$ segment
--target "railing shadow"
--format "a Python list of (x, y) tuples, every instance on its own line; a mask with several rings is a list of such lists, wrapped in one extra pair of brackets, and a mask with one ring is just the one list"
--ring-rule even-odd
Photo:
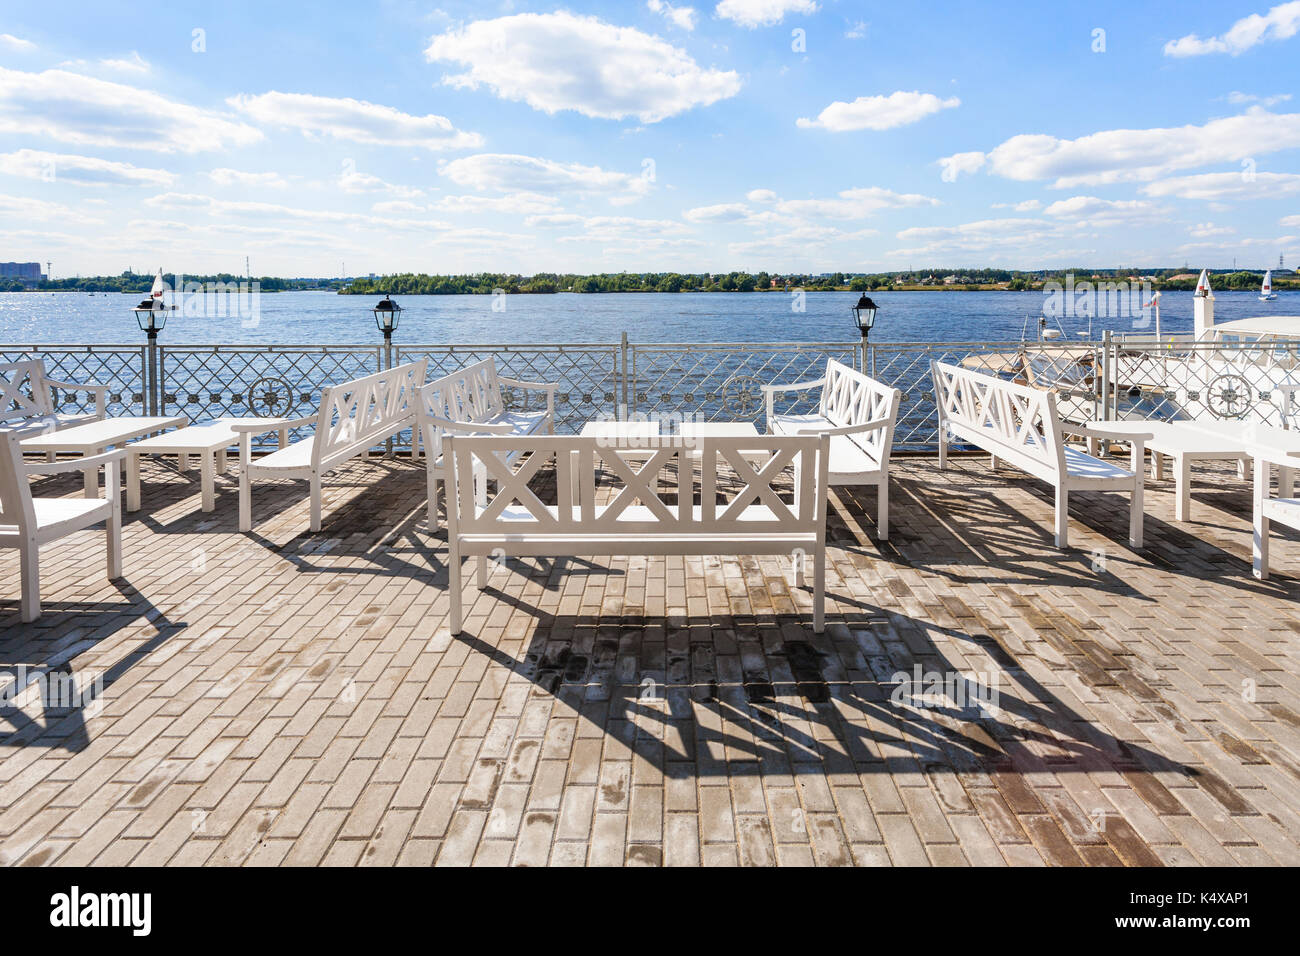
[[(893, 613), (884, 615), (893, 629), (908, 629), (915, 635), (936, 633), (983, 650), (998, 668), (983, 675), (960, 672), (928, 637), (923, 649), (845, 660), (830, 636), (813, 636), (803, 619), (779, 617), (763, 622), (722, 614), (664, 622), (550, 614), (496, 591), (493, 598), (534, 615), (535, 623), (522, 657), (516, 658), (468, 631), (452, 639), (532, 682), (535, 694), (555, 697), (669, 778), (724, 777), (742, 772), (785, 775), (798, 772), (921, 773), (945, 770), (960, 773), (1099, 772), (1174, 772), (1195, 776), (1196, 770), (1108, 734), (1074, 710), (1018, 664), (1013, 654), (988, 634), (941, 627)], [(738, 644), (737, 661), (718, 662), (716, 646), (701, 635), (721, 636), (723, 645)], [(915, 670), (942, 677), (942, 692), (914, 694), (930, 685)], [(849, 613), (842, 618), (849, 629), (863, 626), (873, 615)]]
[[(13, 679), (0, 686), (0, 747), (43, 747), (78, 752), (90, 745), (87, 723), (110, 698), (113, 685), (131, 669), (188, 626), (183, 622), (174, 622), (125, 580), (112, 582), (125, 601), (114, 605), (43, 601), (42, 628), (24, 624), (9, 631), (13, 636), (0, 641), (0, 674)], [(142, 617), (149, 619), (158, 632), (143, 643), (131, 645), (118, 660), (101, 672), (72, 667), (75, 659)], [(67, 634), (53, 640), (41, 633), (58, 624), (55, 616), (63, 612), (76, 613), (78, 626)], [(27, 711), (37, 701), (41, 706), (42, 718), (32, 717)]]

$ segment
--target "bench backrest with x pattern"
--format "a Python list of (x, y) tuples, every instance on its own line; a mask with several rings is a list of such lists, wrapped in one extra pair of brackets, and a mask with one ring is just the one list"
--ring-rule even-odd
[(1065, 471), (1064, 439), (1055, 396), (1052, 392), (1023, 385), (950, 364), (932, 362), (932, 372), (941, 437), (949, 435), (958, 440), (966, 439), (1021, 469), (1049, 481)]
[[(836, 360), (829, 359), (820, 396), (819, 413), (835, 426), (845, 426), (883, 419), (896, 419), (899, 395), (898, 390), (879, 382)], [(850, 435), (850, 439), (872, 455), (877, 462), (887, 463), (894, 431), (891, 423), (890, 427)]]
[(427, 358), (339, 385), (323, 387), (316, 428), (316, 439), (312, 449), (313, 465), (326, 470), (337, 459), (351, 457), (358, 446), (371, 442), (376, 443), (392, 435), (395, 425), (414, 422), (418, 390), (424, 381)]
[(41, 359), (30, 359), (17, 362), (0, 364), (0, 422), (19, 423), (26, 418), (53, 414), (55, 410), (51, 389), (46, 385), (44, 364)]
[[(755, 438), (705, 438), (688, 445), (665, 438), (663, 446), (647, 448), (644, 442), (623, 447), (609, 439), (567, 436), (493, 437), (447, 435), (443, 443), (450, 459), (449, 528), (453, 534), (664, 535), (687, 539), (698, 536), (816, 533), (825, 523), (826, 457), (829, 439), (824, 436), (762, 436)], [(616, 485), (606, 504), (596, 503), (596, 462), (599, 458)], [(532, 482), (543, 470), (555, 468), (555, 505), (544, 501)], [(794, 468), (794, 498), (780, 491), (785, 470)], [(699, 468), (700, 505), (694, 505), (695, 467)], [(719, 491), (728, 492), (729, 500), (719, 503)], [(497, 487), (489, 497), (484, 485)]]

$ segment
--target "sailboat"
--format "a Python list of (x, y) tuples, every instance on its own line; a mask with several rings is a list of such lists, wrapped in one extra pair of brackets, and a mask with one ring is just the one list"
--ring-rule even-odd
[(176, 310), (176, 305), (167, 306), (164, 302), (164, 292), (166, 288), (161, 267), (160, 266), (153, 282), (150, 294), (154, 310), (163, 309)]
[(1278, 296), (1272, 291), (1271, 270), (1267, 270), (1264, 275), (1259, 296), (1258, 297), (1260, 301), (1270, 301), (1275, 300)]

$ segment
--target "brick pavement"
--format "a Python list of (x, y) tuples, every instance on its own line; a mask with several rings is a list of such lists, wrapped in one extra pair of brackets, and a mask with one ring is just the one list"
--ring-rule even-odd
[[(0, 551), (0, 687), (20, 672), (102, 680), (100, 699), (61, 709), (33, 682), (0, 708), (0, 862), (38, 864), (1002, 865), (1293, 864), (1300, 862), (1300, 672), (1297, 649), (1299, 541), (1278, 541), (1274, 581), (1250, 577), (1249, 489), (1231, 469), (1199, 468), (1192, 524), (1174, 523), (1172, 484), (1148, 485), (1147, 548), (1127, 548), (1127, 499), (1099, 494), (1071, 495), (1073, 551), (1052, 549), (1050, 489), (1008, 470), (992, 475), (984, 458), (962, 458), (944, 475), (927, 458), (898, 461), (890, 543), (877, 546), (870, 494), (834, 493), (826, 634), (811, 634), (809, 592), (792, 588), (786, 558), (641, 558), (511, 561), (480, 594), (468, 575), (466, 634), (447, 634), (446, 539), (423, 530), (423, 472), (408, 462), (360, 461), (327, 481), (324, 530), (311, 536), (302, 489), (259, 484), (253, 535), (237, 534), (234, 479), (220, 478), (217, 512), (200, 512), (197, 476), (147, 464), (144, 508), (124, 525), (125, 581), (104, 581), (102, 533), (83, 532), (42, 551), (45, 616), (33, 627), (17, 622), (17, 553)], [(897, 675), (917, 668), (955, 679), (945, 701), (896, 701)], [(77, 494), (77, 479), (58, 477), (41, 492)], [(977, 695), (997, 688), (996, 708), (980, 712)]]

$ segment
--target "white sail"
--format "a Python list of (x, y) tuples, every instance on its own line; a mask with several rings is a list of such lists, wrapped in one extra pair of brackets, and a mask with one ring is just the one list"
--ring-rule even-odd
[(1268, 270), (1264, 275), (1259, 296), (1259, 301), (1271, 301), (1277, 297), (1272, 291), (1271, 270)]
[(1198, 279), (1196, 288), (1195, 295), (1200, 296), (1209, 296), (1212, 291), (1210, 287), (1210, 282), (1208, 274), (1208, 269), (1203, 269)]
[(160, 267), (154, 280), (150, 294), (151, 298), (161, 300), (164, 294), (165, 284), (163, 278), (163, 273)]

